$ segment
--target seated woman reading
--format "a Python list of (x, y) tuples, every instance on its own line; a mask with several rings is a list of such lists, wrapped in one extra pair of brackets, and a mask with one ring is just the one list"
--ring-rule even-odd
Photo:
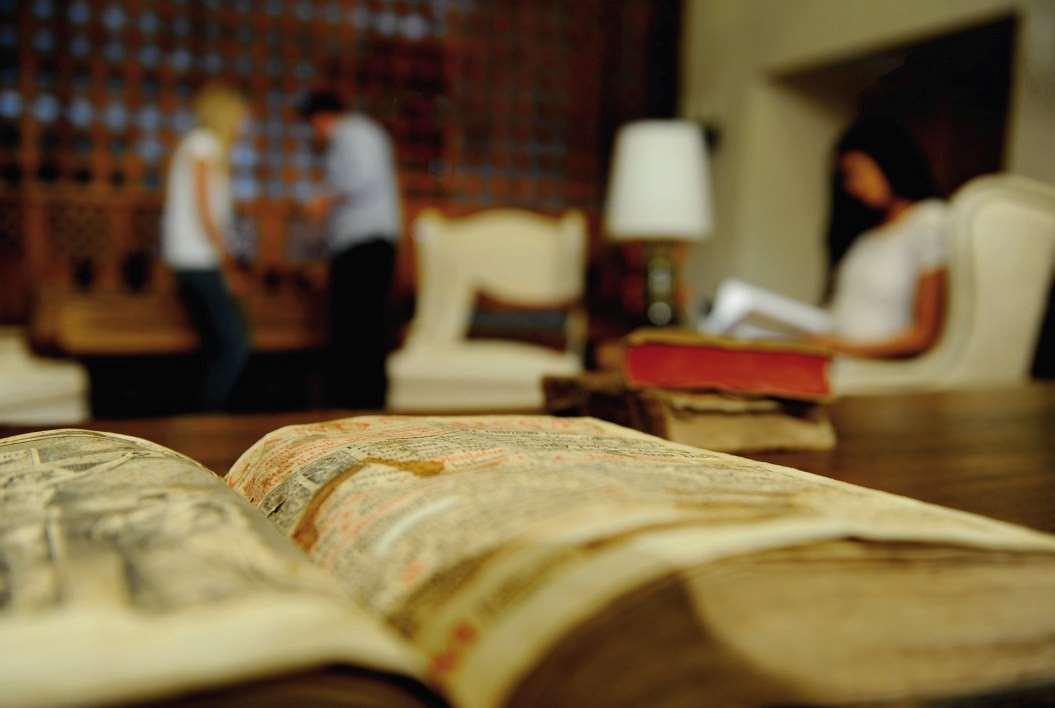
[[(923, 352), (936, 341), (942, 326), (946, 267), (947, 208), (937, 195), (927, 159), (905, 130), (891, 122), (865, 118), (851, 126), (836, 145), (833, 215), (829, 244), (835, 274), (831, 299), (827, 309), (815, 308), (731, 279), (720, 286), (715, 305), (701, 329), (717, 334), (752, 335), (794, 332), (839, 353), (865, 357), (907, 357)], [(849, 238), (842, 237), (849, 227)]]

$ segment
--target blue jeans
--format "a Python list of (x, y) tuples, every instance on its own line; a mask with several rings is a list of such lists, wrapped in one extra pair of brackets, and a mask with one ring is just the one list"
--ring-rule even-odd
[(200, 405), (206, 410), (219, 410), (225, 405), (247, 361), (250, 348), (245, 320), (219, 269), (198, 270), (180, 270), (175, 273), (179, 296), (199, 336), (206, 365), (206, 371), (200, 396)]

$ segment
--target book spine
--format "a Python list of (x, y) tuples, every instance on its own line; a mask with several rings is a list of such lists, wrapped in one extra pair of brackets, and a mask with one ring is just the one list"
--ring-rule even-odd
[(827, 373), (828, 357), (797, 352), (730, 350), (708, 347), (644, 343), (628, 347), (625, 372), (628, 382), (635, 387), (648, 386), (677, 389), (704, 389), (713, 388), (730, 391), (807, 398), (827, 398), (830, 394)]

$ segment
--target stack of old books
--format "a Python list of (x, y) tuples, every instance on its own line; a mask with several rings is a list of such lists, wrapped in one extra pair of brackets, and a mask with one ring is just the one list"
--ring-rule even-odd
[(590, 372), (574, 377), (549, 377), (543, 381), (547, 412), (559, 415), (585, 415), (615, 422), (677, 442), (714, 450), (734, 452), (773, 450), (824, 450), (835, 446), (835, 432), (824, 406), (831, 396), (828, 374), (831, 352), (812, 346), (783, 341), (739, 340), (702, 335), (684, 330), (646, 329), (635, 332), (628, 337), (621, 371)]

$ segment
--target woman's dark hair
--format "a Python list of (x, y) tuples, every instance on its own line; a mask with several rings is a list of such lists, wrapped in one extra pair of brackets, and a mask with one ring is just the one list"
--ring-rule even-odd
[(873, 159), (882, 171), (895, 195), (913, 202), (939, 195), (930, 164), (924, 152), (906, 129), (894, 120), (880, 117), (865, 117), (857, 120), (843, 133), (833, 149), (831, 188), (831, 209), (827, 235), (828, 273), (827, 297), (831, 297), (836, 267), (860, 233), (878, 225), (883, 216), (845, 191), (839, 161), (841, 156), (854, 151), (865, 153)]
[(847, 129), (836, 144), (834, 152), (836, 157), (855, 151), (865, 153), (878, 164), (895, 195), (911, 201), (917, 201), (938, 195), (930, 164), (925, 154), (909, 132), (896, 121), (875, 117), (869, 117), (858, 120)]

